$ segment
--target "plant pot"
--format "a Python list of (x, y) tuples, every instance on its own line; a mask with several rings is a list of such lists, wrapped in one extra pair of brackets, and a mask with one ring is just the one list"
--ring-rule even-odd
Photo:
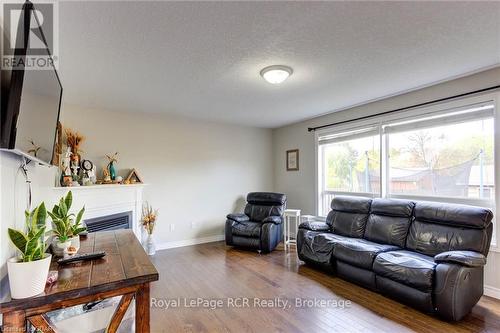
[(8, 273), (11, 295), (12, 298), (17, 299), (32, 297), (42, 293), (44, 291), (52, 256), (46, 252), (46, 257), (40, 260), (29, 262), (19, 262), (17, 257), (10, 258), (7, 263)]
[(52, 240), (52, 251), (55, 256), (59, 257), (63, 257), (64, 255), (64, 250), (69, 247), (72, 243), (71, 244), (71, 239), (69, 239), (65, 242), (60, 242), (58, 238), (56, 237), (55, 236)]
[(78, 235), (75, 236), (69, 239), (70, 243), (70, 246), (74, 247), (76, 250), (77, 253), (80, 247), (80, 236)]

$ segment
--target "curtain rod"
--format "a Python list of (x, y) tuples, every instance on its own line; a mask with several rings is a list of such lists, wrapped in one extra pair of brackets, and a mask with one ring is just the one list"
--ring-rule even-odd
[(473, 91), (456, 95), (438, 99), (409, 106), (391, 110), (375, 114), (342, 121), (332, 123), (315, 127), (309, 127), (308, 130), (310, 132), (316, 131), (316, 130), (351, 122), (361, 120), (367, 119), (396, 112), (414, 108), (424, 106), (431, 104), (445, 101), (462, 97), (470, 95), (484, 92), (492, 90), (499, 89), (500, 85), (494, 86)]

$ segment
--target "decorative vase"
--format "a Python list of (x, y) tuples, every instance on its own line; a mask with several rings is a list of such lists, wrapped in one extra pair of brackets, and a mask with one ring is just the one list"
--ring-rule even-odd
[(108, 165), (108, 169), (110, 176), (111, 180), (115, 181), (114, 180), (116, 179), (116, 170), (114, 166), (114, 164), (115, 163), (111, 162)]
[(153, 235), (148, 233), (147, 241), (146, 244), (146, 248), (147, 254), (151, 256), (155, 254), (156, 253), (156, 249), (153, 237)]
[(17, 299), (32, 297), (42, 293), (44, 291), (52, 256), (46, 252), (44, 259), (28, 262), (20, 262), (17, 257), (10, 258), (7, 262), (9, 284), (12, 298)]

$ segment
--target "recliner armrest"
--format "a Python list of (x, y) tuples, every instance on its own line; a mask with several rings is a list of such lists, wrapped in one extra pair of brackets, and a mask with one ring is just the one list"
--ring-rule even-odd
[(282, 222), (282, 217), (280, 216), (268, 216), (262, 220), (262, 223), (266, 223), (281, 224)]
[(303, 222), (299, 225), (299, 229), (304, 229), (314, 231), (330, 231), (330, 227), (327, 223), (323, 222), (313, 221), (305, 221), (307, 222)]
[(236, 222), (245, 222), (250, 220), (249, 216), (248, 216), (245, 214), (228, 214), (227, 217), (227, 219), (232, 220)]
[(470, 267), (480, 267), (485, 265), (487, 261), (486, 262), (486, 257), (482, 254), (477, 252), (471, 251), (446, 251), (448, 252), (439, 253), (434, 257), (434, 261), (438, 263), (452, 263)]

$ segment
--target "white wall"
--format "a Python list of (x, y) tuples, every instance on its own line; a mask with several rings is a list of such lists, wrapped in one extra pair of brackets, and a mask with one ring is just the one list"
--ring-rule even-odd
[[(252, 191), (271, 191), (273, 186), (272, 149), (272, 135), (271, 130), (206, 122), (171, 116), (137, 114), (87, 109), (66, 105), (62, 109), (61, 120), (63, 124), (87, 136), (83, 145), (83, 157), (92, 160), (98, 167), (98, 176), (102, 177), (102, 168), (108, 162), (104, 155), (119, 152), (117, 167), (120, 175), (125, 177), (130, 169), (136, 168), (146, 184), (150, 184), (144, 188), (144, 198), (159, 210), (159, 219), (156, 237), (158, 243), (175, 242), (197, 238), (223, 235), (226, 214), (242, 209), (246, 193)], [(170, 231), (170, 224), (174, 224), (175, 231)]]
[[(20, 166), (22, 162), (20, 157), (7, 152), (0, 151), (0, 186), (1, 190), (0, 195), (0, 278), (6, 275), (6, 260), (15, 255), (15, 251), (8, 238), (7, 231), (8, 228), (24, 229), (25, 222), (24, 217), (24, 212), (27, 208), (28, 199), (27, 201), (28, 187), (23, 174), (20, 170)], [(55, 172), (55, 168), (51, 168), (35, 165), (31, 162), (28, 166), (28, 172), (29, 178), (32, 182), (32, 198), (33, 206), (37, 205), (44, 200), (47, 189), (52, 186)], [(55, 204), (48, 202), (45, 204), (50, 205)]]
[[(439, 84), (404, 94), (338, 112), (333, 113), (273, 130), (274, 172), (274, 190), (286, 193), (288, 197), (288, 207), (302, 209), (303, 214), (315, 214), (315, 151), (314, 134), (307, 131), (307, 128), (374, 114), (411, 105), (493, 86), (500, 84), (500, 66), (486, 71)], [(495, 292), (500, 299), (500, 252), (489, 254), (485, 281), (488, 286), (498, 289), (489, 289), (489, 293)], [(300, 149), (300, 171), (286, 171), (286, 150)], [(500, 136), (496, 136), (495, 144), (500, 145)]]

